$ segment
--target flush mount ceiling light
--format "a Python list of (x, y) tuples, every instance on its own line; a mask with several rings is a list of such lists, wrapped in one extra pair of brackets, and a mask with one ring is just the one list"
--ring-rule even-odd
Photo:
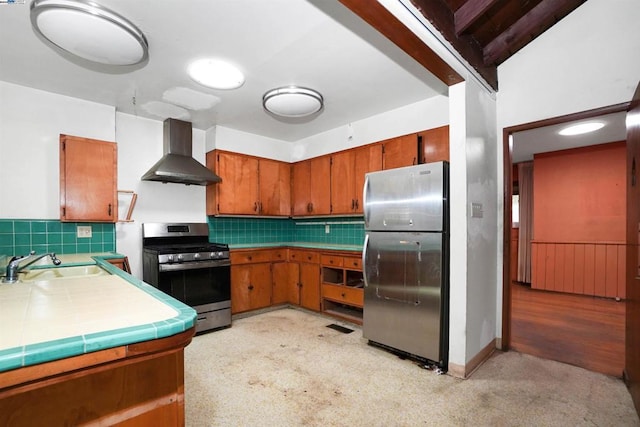
[(245, 80), (244, 74), (235, 66), (223, 60), (217, 59), (206, 58), (193, 61), (188, 68), (188, 73), (191, 78), (198, 83), (204, 86), (215, 89), (234, 89), (243, 85)]
[(314, 90), (306, 88), (294, 86), (288, 86), (269, 90), (263, 97), (263, 105), (266, 110), (278, 116), (291, 117), (302, 117), (310, 115), (320, 111), (323, 107), (323, 98), (321, 94)]
[(35, 30), (52, 43), (62, 49), (72, 54), (93, 62), (110, 65), (133, 65), (148, 59), (148, 43), (143, 33), (132, 23), (120, 15), (90, 0), (34, 0), (31, 4), (31, 23)]
[(566, 127), (559, 131), (559, 134), (565, 136), (578, 135), (595, 131), (600, 129), (605, 126), (603, 122), (589, 122), (587, 123), (583, 123)]

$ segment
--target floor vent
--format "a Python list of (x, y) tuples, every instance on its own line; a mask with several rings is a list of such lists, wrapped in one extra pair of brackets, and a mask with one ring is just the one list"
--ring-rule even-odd
[(325, 327), (327, 327), (343, 333), (346, 334), (354, 332), (352, 331), (354, 330), (335, 324), (330, 324)]

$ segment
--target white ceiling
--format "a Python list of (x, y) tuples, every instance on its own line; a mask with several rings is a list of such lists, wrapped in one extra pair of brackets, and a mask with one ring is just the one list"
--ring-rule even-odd
[[(205, 129), (217, 125), (287, 141), (294, 141), (370, 116), (447, 92), (447, 87), (407, 55), (335, 0), (97, 0), (103, 5), (126, 17), (141, 29), (149, 42), (149, 61), (139, 66), (119, 67), (100, 66), (72, 57), (40, 39), (31, 28), (28, 0), (25, 4), (0, 5), (0, 80), (78, 98), (115, 106), (117, 111), (160, 120), (170, 116), (193, 122), (194, 128)], [(310, 118), (293, 120), (276, 119), (262, 109), (262, 96), (268, 89), (293, 84), (317, 89), (325, 98), (325, 110)], [(244, 70), (246, 81), (242, 88), (224, 91), (205, 88), (192, 81), (185, 72), (188, 63), (194, 59), (208, 56), (228, 59)], [(217, 105), (198, 110), (198, 93), (219, 97)]]
[[(600, 116), (595, 118), (580, 120), (513, 133), (513, 164), (533, 159), (534, 154), (561, 150), (626, 140), (625, 112), (620, 112)], [(598, 120), (606, 125), (597, 131), (582, 135), (564, 136), (557, 134), (560, 130), (570, 125)]]

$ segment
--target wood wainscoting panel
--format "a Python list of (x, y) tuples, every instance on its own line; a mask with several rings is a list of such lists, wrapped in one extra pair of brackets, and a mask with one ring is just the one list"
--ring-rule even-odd
[(626, 295), (625, 278), (625, 243), (581, 243), (559, 242), (532, 242), (532, 281), (531, 285), (533, 289), (579, 294), (609, 298), (617, 298), (624, 299)]
[(620, 377), (624, 366), (625, 318), (626, 302), (590, 296), (553, 292), (533, 289), (514, 282), (511, 286), (512, 296), (511, 345), (512, 350), (585, 368), (597, 372)]

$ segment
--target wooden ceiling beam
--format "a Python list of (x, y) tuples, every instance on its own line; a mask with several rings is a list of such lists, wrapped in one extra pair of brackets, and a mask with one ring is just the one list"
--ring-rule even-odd
[(498, 0), (468, 0), (454, 13), (455, 29), (456, 34), (459, 36), (468, 28), (472, 25), (480, 18), (494, 5), (500, 1)]
[(449, 7), (444, 0), (411, 0), (413, 4), (423, 15), (442, 35), (453, 47), (482, 77), (494, 90), (498, 91), (497, 66), (493, 64), (486, 64), (483, 60), (483, 53), (482, 48), (473, 37), (464, 34), (460, 36), (457, 35), (455, 30), (454, 13)]
[(366, 0), (338, 0), (345, 6), (382, 34), (413, 58), (425, 68), (448, 86), (463, 82), (464, 78), (460, 75), (390, 12), (382, 5), (376, 1)]
[(540, 29), (548, 28), (554, 23), (576, 8), (587, 0), (543, 0), (506, 30), (500, 34), (483, 48), (483, 60), (485, 64), (489, 64), (497, 62), (505, 58), (514, 53), (513, 46), (524, 46), (523, 40), (528, 39), (530, 40), (540, 34), (536, 31)]

